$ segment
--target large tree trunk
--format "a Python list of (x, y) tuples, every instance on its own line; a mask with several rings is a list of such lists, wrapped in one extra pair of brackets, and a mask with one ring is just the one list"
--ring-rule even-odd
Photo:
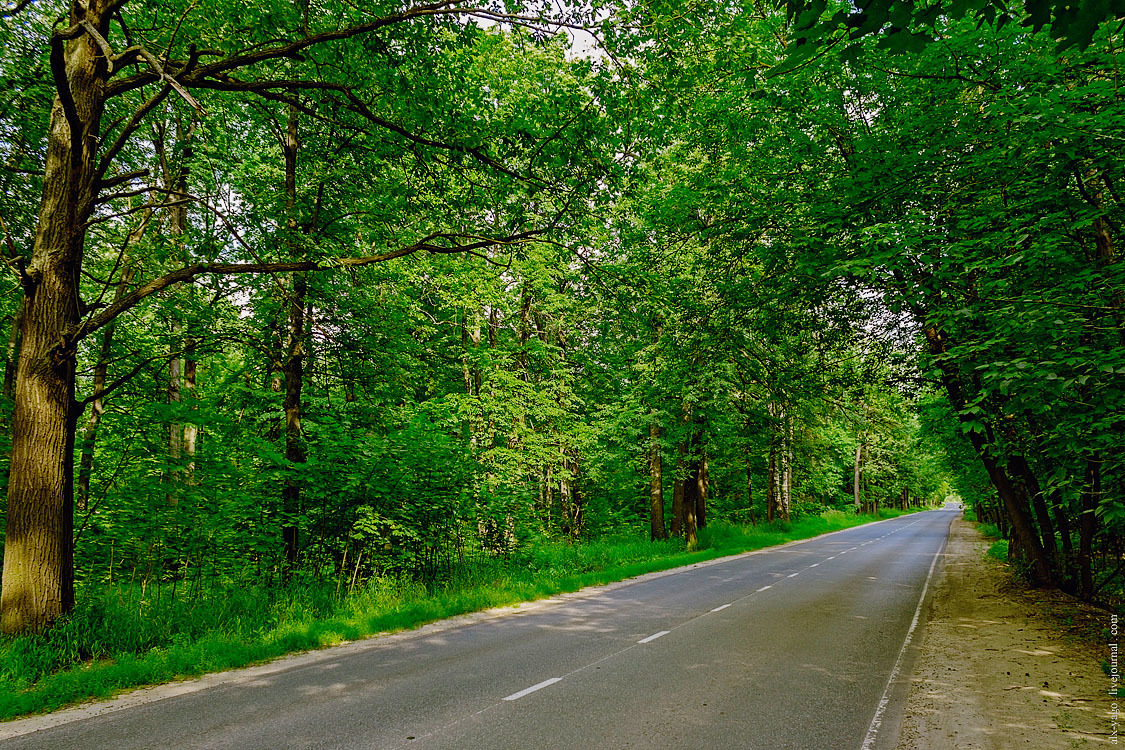
[(1031, 563), (1033, 583), (1049, 587), (1056, 587), (1058, 582), (1050, 561), (1035, 527), (1027, 494), (1021, 485), (1013, 481), (1006, 470), (993, 454), (994, 439), (988, 429), (982, 430), (980, 425), (971, 423), (964, 411), (967, 402), (960, 375), (943, 359), (948, 347), (943, 333), (933, 326), (924, 324), (923, 329), (929, 350), (940, 368), (942, 382), (951, 405), (961, 420), (972, 427), (967, 434), (1004, 506), (1010, 524), (1013, 537), (1009, 552), (1013, 559), (1020, 554)]
[[(88, 33), (67, 42), (56, 41), (51, 63), (63, 98), (54, 100), (48, 134), (40, 213), (25, 288), (27, 306), (21, 330), (21, 348), (16, 377), (12, 451), (0, 613), (0, 631), (11, 633), (43, 629), (74, 606), (73, 546), (73, 450), (77, 409), (75, 405), (75, 353), (69, 337), (80, 318), (78, 286), (86, 228), (96, 191), (95, 151), (104, 102), (106, 62)], [(108, 23), (105, 0), (90, 0), (82, 17), (105, 35)], [(72, 24), (80, 19), (72, 13)]]
[(660, 446), (661, 428), (654, 416), (650, 424), (649, 437), (650, 503), (650, 539), (655, 540), (667, 539), (667, 534), (664, 518), (663, 483), (661, 451)]

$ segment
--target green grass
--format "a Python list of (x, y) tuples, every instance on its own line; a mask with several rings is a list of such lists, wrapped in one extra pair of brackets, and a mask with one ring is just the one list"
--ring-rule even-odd
[(987, 551), (986, 555), (1002, 562), (1008, 562), (1008, 540), (1001, 539), (994, 541)]
[[(702, 530), (695, 550), (686, 550), (681, 539), (655, 543), (631, 535), (578, 544), (551, 542), (535, 544), (507, 558), (489, 560), (463, 570), (449, 583), (429, 588), (408, 579), (372, 579), (340, 597), (334, 581), (299, 580), (285, 587), (269, 587), (242, 580), (213, 587), (206, 597), (174, 597), (165, 589), (124, 584), (91, 586), (82, 591), (77, 609), (44, 634), (0, 639), (0, 719), (49, 711), (87, 699), (108, 697), (127, 689), (240, 667), (292, 653), (414, 627), (450, 616), (523, 602), (852, 527), (878, 519), (831, 511), (791, 523), (776, 523), (754, 527), (715, 523)], [(901, 511), (880, 511), (880, 519), (902, 515)]]

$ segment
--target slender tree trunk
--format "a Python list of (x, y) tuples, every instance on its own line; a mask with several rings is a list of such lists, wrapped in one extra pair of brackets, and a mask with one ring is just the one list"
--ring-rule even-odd
[(772, 522), (777, 518), (778, 502), (778, 455), (776, 443), (773, 438), (771, 426), (771, 436), (767, 466), (767, 487), (766, 510), (766, 522)]
[[(89, 506), (91, 481), (94, 465), (94, 456), (100, 423), (104, 410), (104, 400), (102, 394), (105, 388), (116, 325), (112, 322), (104, 328), (99, 357), (94, 369), (92, 400), (90, 411), (80, 444), (80, 455), (76, 502), (79, 511), (84, 512)], [(127, 257), (122, 257), (122, 270), (114, 296), (115, 302), (123, 297), (131, 283), (134, 271), (133, 262)], [(131, 234), (129, 238), (130, 245), (142, 237), (152, 214), (151, 210), (145, 213), (140, 224)]]
[[(43, 629), (74, 606), (73, 551), (73, 453), (77, 410), (74, 399), (76, 354), (69, 337), (80, 319), (78, 286), (87, 222), (94, 208), (93, 196), (97, 193), (95, 151), (103, 108), (106, 73), (105, 59), (88, 33), (60, 44), (52, 58), (66, 103), (57, 96), (53, 104), (44, 162), (43, 193), (31, 259), (25, 281), (26, 304), (14, 393), (13, 435), (0, 612), (0, 631), (11, 633)], [(83, 9), (72, 4), (70, 23), (78, 23), (77, 12), (104, 36), (108, 28), (107, 0), (90, 0)]]
[(686, 477), (683, 481), (683, 492), (682, 509), (683, 517), (682, 524), (684, 536), (689, 549), (693, 549), (697, 544), (697, 519), (696, 510), (699, 504), (699, 494), (701, 486), (701, 461), (698, 457), (688, 462), (688, 472)]
[[(180, 464), (182, 453), (182, 425), (174, 417), (168, 426), (168, 458), (171, 468), (165, 476), (167, 489), (166, 498), (167, 505), (176, 506), (179, 500)], [(182, 360), (179, 356), (175, 355), (170, 358), (168, 367), (167, 398), (168, 404), (177, 409), (182, 400), (181, 394)], [(172, 346), (177, 347), (180, 339), (179, 332), (183, 329), (178, 320), (173, 322), (174, 339)]]
[(655, 540), (666, 539), (668, 535), (666, 530), (664, 516), (662, 463), (660, 446), (661, 428), (654, 415), (653, 420), (650, 424), (649, 437), (650, 503), (650, 539)]
[(708, 461), (705, 453), (701, 453), (699, 460), (699, 467), (697, 485), (695, 512), (695, 518), (697, 529), (705, 528), (707, 516), (706, 509), (709, 487)]
[[(283, 366), (283, 378), (285, 386), (285, 395), (283, 403), (286, 458), (291, 467), (304, 464), (306, 460), (301, 433), (302, 403), (305, 345), (305, 323), (304, 319), (307, 289), (306, 274), (298, 273), (293, 276), (288, 302), (288, 329)], [(299, 552), (299, 536), (302, 490), (299, 480), (288, 475), (283, 488), (282, 505), (282, 530), (285, 561), (285, 576), (289, 575), (296, 566)], [(287, 226), (291, 242), (296, 243), (297, 222), (295, 217), (297, 153), (299, 147), (297, 109), (290, 107), (284, 146)]]
[(861, 501), (862, 458), (864, 447), (861, 437), (857, 435), (856, 447), (853, 468), (853, 496), (854, 510), (856, 514), (860, 513), (862, 508)]
[(795, 430), (792, 417), (787, 409), (782, 412), (783, 421), (782, 434), (781, 458), (783, 467), (781, 479), (781, 489), (779, 497), (779, 507), (781, 518), (787, 522), (790, 518), (790, 509), (792, 501), (793, 485), (793, 446)]
[[(304, 361), (304, 305), (307, 288), (304, 274), (297, 274), (294, 278), (289, 303), (289, 332), (286, 358), (283, 367), (285, 394), (283, 402), (284, 416), (285, 452), (287, 461), (293, 468), (306, 462), (301, 429)], [(302, 488), (298, 480), (288, 476), (283, 487), (282, 510), (283, 519), (282, 530), (284, 551), (287, 571), (297, 565), (299, 549), (299, 520), (301, 512)]]
[[(184, 392), (191, 405), (191, 411), (195, 412), (197, 408), (195, 404), (197, 397), (197, 360), (195, 354), (194, 338), (189, 337), (185, 345), (184, 356)], [(184, 468), (184, 481), (189, 485), (194, 484), (195, 462), (199, 432), (197, 423), (192, 419), (184, 424), (183, 433), (183, 452), (187, 462)]]

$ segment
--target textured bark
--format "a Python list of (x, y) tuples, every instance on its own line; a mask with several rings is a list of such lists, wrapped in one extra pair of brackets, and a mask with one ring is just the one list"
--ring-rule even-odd
[(699, 469), (697, 481), (697, 486), (695, 512), (695, 519), (697, 528), (701, 529), (705, 527), (707, 514), (706, 509), (709, 487), (708, 462), (705, 452), (699, 459)]
[[(74, 402), (75, 356), (69, 336), (80, 320), (78, 277), (82, 262), (86, 222), (91, 215), (96, 187), (95, 149), (104, 105), (106, 62), (89, 33), (70, 40), (53, 42), (52, 65), (59, 91), (54, 101), (48, 133), (40, 213), (25, 283), (26, 306), (14, 392), (13, 434), (0, 614), (0, 630), (6, 633), (41, 630), (73, 607), (73, 454), (77, 409)], [(105, 0), (90, 0), (79, 20), (72, 5), (72, 25), (83, 19), (105, 35), (108, 23)]]

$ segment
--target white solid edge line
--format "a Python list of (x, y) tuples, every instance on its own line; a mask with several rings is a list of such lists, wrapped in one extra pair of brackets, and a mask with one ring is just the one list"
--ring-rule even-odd
[(643, 644), (648, 643), (670, 633), (668, 630), (664, 630), (649, 636), (645, 638), (638, 641), (637, 644)]
[(730, 602), (719, 606), (709, 611), (712, 612), (718, 612), (723, 610), (732, 606)]
[(938, 560), (946, 546), (944, 542), (935, 553), (933, 558), (911, 623), (881, 697), (874, 716), (869, 726), (867, 734), (860, 750), (871, 750), (881, 725), (883, 716), (889, 701), (889, 692), (901, 669), (904, 656), (910, 644), (919, 621), (924, 601)]
[(560, 677), (550, 678), (532, 686), (503, 698), (504, 701), (513, 701), (521, 698), (529, 694), (551, 685), (562, 680), (561, 676)]

